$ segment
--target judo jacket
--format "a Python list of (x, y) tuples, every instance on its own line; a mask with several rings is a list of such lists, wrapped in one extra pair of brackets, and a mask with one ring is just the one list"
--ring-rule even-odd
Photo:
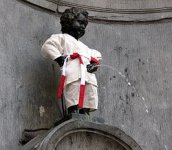
[[(90, 59), (88, 58), (93, 57), (97, 59), (97, 60), (101, 60), (101, 53), (96, 50), (88, 48), (85, 44), (80, 41), (75, 39), (75, 38), (68, 34), (53, 34), (50, 38), (46, 40), (42, 47), (41, 51), (43, 56), (46, 58), (53, 60), (63, 55), (71, 55), (74, 53), (79, 53), (82, 57), (83, 62), (85, 66), (89, 64), (90, 64)], [(70, 59), (67, 61), (66, 68), (66, 73), (67, 79), (66, 77), (65, 85), (69, 84), (78, 80), (81, 78), (81, 69), (79, 59)], [(97, 81), (94, 73), (90, 73), (85, 70), (85, 79), (86, 83), (89, 83), (94, 85), (97, 86)]]

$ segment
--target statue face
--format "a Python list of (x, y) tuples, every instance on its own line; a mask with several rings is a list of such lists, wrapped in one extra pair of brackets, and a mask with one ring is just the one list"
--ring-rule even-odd
[(71, 35), (77, 39), (78, 39), (84, 35), (85, 33), (85, 29), (87, 25), (88, 22), (86, 17), (84, 15), (80, 14), (76, 19), (74, 19), (72, 24)]

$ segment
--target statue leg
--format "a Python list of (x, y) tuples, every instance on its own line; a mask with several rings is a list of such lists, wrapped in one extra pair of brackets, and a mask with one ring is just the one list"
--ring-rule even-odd
[(79, 112), (78, 111), (78, 105), (72, 105), (74, 106), (70, 106), (68, 109), (68, 114), (75, 113)]
[(90, 109), (88, 108), (83, 108), (79, 110), (79, 114), (85, 114), (89, 115)]

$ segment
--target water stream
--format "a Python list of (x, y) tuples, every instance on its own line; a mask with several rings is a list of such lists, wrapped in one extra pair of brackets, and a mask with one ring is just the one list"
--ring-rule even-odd
[(127, 85), (133, 89), (135, 93), (136, 92), (137, 92), (137, 96), (141, 98), (143, 102), (146, 109), (146, 113), (149, 113), (148, 106), (147, 107), (145, 99), (142, 95), (142, 94), (139, 93), (136, 89), (134, 85), (132, 85), (130, 81), (126, 75), (125, 75), (116, 68), (112, 66), (104, 64), (100, 64), (102, 65), (95, 65), (98, 67), (105, 67), (110, 69), (117, 73), (121, 78), (123, 78)]

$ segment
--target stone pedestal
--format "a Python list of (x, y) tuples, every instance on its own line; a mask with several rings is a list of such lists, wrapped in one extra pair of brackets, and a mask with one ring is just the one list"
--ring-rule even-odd
[(124, 133), (124, 132), (117, 128), (105, 124), (103, 119), (101, 118), (91, 117), (87, 115), (73, 114), (68, 116), (61, 121), (57, 122), (56, 123), (57, 126), (50, 129), (40, 134), (25, 145), (23, 146), (22, 150), (55, 150), (59, 149), (64, 150), (68, 149), (73, 150), (90, 150), (94, 149), (105, 150), (105, 149), (112, 150), (116, 149), (117, 150), (141, 150), (140, 146), (130, 137)]

